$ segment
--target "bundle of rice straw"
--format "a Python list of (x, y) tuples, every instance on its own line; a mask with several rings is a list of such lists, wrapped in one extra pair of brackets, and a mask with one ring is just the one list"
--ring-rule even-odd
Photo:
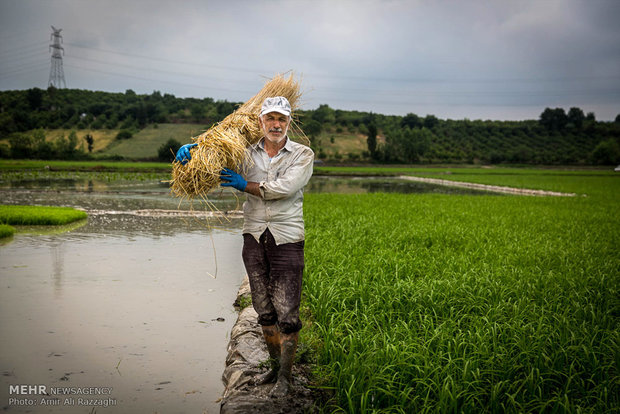
[[(263, 136), (258, 122), (258, 118), (264, 98), (276, 96), (285, 96), (289, 101), (293, 111), (299, 107), (301, 95), (298, 82), (294, 81), (292, 72), (287, 78), (279, 74), (265, 84), (261, 91), (242, 105), (223, 120), (192, 140), (199, 145), (190, 149), (191, 159), (184, 165), (175, 161), (173, 165), (171, 188), (172, 193), (178, 197), (192, 199), (197, 196), (205, 199), (208, 192), (218, 186), (220, 173), (223, 168), (237, 170), (242, 163), (247, 162), (245, 148), (259, 141)], [(305, 137), (293, 119), (288, 130)]]

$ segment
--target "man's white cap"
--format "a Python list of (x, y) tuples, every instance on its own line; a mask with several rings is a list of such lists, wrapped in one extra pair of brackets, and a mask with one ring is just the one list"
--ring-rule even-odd
[(271, 112), (277, 112), (287, 116), (291, 116), (291, 106), (288, 100), (284, 97), (280, 96), (270, 97), (265, 99), (262, 105), (260, 116), (264, 115)]

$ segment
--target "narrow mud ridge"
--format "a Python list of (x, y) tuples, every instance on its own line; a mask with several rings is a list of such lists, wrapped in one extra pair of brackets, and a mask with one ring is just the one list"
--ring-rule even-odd
[(502, 193), (533, 196), (546, 196), (569, 197), (573, 197), (577, 195), (574, 193), (566, 193), (542, 190), (525, 189), (502, 186), (490, 185), (474, 183), (455, 181), (440, 179), (412, 176), (400, 176), (398, 177), (405, 180), (429, 183), (439, 185), (482, 190), (487, 191)]
[(237, 219), (243, 217), (243, 212), (239, 210), (220, 211), (216, 210), (210, 211), (186, 210), (145, 209), (137, 210), (107, 210), (85, 209), (81, 209), (91, 215), (127, 215), (149, 217), (191, 217), (224, 218)]
[[(270, 398), (269, 393), (273, 385), (269, 384), (257, 386), (252, 383), (253, 377), (257, 374), (266, 371), (265, 363), (269, 356), (260, 326), (257, 322), (258, 316), (251, 305), (241, 309), (237, 320), (231, 331), (226, 367), (222, 376), (225, 388), (221, 403), (220, 414), (244, 414), (259, 413), (263, 414), (280, 413), (309, 413), (316, 412), (313, 395), (308, 386), (309, 382), (306, 365), (296, 362), (293, 368), (293, 390), (287, 397), (280, 399)], [(246, 276), (238, 292), (236, 304), (247, 302), (243, 297), (249, 297), (250, 293), (249, 281)]]

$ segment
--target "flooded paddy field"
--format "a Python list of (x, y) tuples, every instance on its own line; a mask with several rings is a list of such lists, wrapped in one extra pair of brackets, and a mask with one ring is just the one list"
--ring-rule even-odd
[[(8, 412), (89, 412), (94, 406), (79, 405), (74, 394), (74, 404), (66, 403), (63, 395), (53, 395), (48, 405), (40, 400), (51, 398), (40, 395), (9, 395), (10, 386), (23, 384), (70, 389), (93, 388), (107, 393), (85, 397), (102, 402), (107, 399), (109, 407), (96, 407), (96, 412), (219, 412), (218, 400), (223, 390), (221, 379), (229, 333), (236, 317), (233, 301), (245, 272), (241, 259), (241, 219), (238, 213), (243, 199), (230, 192), (215, 192), (210, 204), (182, 202), (170, 195), (168, 184), (161, 177), (125, 176), (113, 177), (103, 174), (50, 174), (42, 176), (2, 176), (0, 183), (2, 204), (53, 205), (80, 208), (90, 213), (87, 220), (64, 227), (24, 228), (0, 246), (0, 398)], [(363, 178), (314, 177), (307, 188), (307, 192), (457, 192), (465, 191), (386, 178)], [(9, 398), (35, 399), (35, 406), (7, 404)], [(206, 218), (214, 209), (229, 213), (224, 216)], [(483, 192), (464, 190), (472, 195)]]
[[(88, 220), (63, 227), (17, 228), (20, 232), (0, 246), (0, 397), (8, 412), (89, 412), (94, 407), (78, 404), (77, 396), (109, 403), (109, 408), (95, 407), (97, 412), (219, 412), (218, 400), (223, 390), (221, 379), (229, 333), (236, 318), (233, 302), (245, 272), (241, 260), (241, 219), (205, 219), (203, 207), (179, 204), (158, 181), (105, 183), (63, 180), (3, 184), (1, 191), (3, 204), (60, 205), (81, 208), (89, 213)], [(42, 405), (42, 395), (9, 395), (9, 386), (18, 384), (43, 385), (47, 387), (111, 389), (109, 393), (98, 395), (71, 395), (74, 405), (60, 394), (59, 405)], [(35, 399), (35, 406), (7, 404), (10, 397)], [(233, 197), (218, 204), (236, 206)], [(179, 215), (177, 209), (189, 213)]]

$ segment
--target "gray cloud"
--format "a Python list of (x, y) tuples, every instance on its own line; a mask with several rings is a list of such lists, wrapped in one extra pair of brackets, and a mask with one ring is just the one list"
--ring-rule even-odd
[(305, 107), (309, 109), (327, 102), (331, 107), (391, 114), (434, 114), (443, 119), (535, 119), (545, 107), (581, 107), (585, 112), (594, 111), (599, 119), (613, 119), (620, 111), (620, 28), (615, 21), (620, 14), (620, 2), (563, 0), (505, 2), (471, 1), (339, 1), (273, 0), (220, 2), (199, 0), (163, 1), (20, 0), (0, 0), (0, 90), (46, 87), (50, 56), (48, 49), (50, 24), (63, 28), (66, 53), (64, 60), (68, 87), (114, 91), (133, 89), (141, 94), (157, 90), (178, 95), (244, 101), (258, 91), (267, 77), (290, 69), (303, 76)]

